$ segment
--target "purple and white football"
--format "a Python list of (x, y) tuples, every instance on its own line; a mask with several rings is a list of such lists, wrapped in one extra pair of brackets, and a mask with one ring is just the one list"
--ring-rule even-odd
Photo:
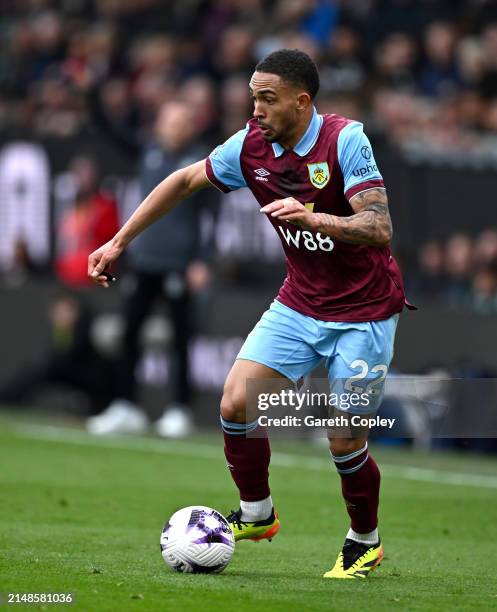
[(171, 517), (164, 527), (160, 540), (161, 551), (164, 561), (174, 570), (185, 573), (220, 573), (228, 564), (233, 556), (235, 545), (234, 537), (228, 522), (224, 516), (212, 508), (201, 506), (190, 506), (177, 511)]

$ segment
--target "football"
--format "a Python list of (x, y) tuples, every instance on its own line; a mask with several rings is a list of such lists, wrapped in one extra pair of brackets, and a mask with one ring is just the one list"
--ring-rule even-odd
[(160, 547), (164, 561), (175, 571), (186, 573), (220, 573), (228, 564), (233, 556), (235, 545), (234, 537), (228, 522), (224, 516), (212, 508), (201, 506), (190, 506), (177, 511), (171, 517), (164, 527), (160, 539)]

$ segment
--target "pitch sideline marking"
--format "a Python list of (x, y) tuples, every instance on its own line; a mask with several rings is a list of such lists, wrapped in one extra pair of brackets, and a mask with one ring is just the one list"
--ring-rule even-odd
[[(202, 458), (207, 459), (225, 459), (220, 446), (171, 440), (163, 441), (152, 438), (136, 437), (105, 436), (97, 438), (72, 428), (38, 425), (19, 424), (8, 428), (19, 437), (30, 439), (121, 450), (131, 450)], [(382, 464), (381, 471), (387, 475), (403, 479), (440, 484), (497, 489), (497, 478), (493, 476), (453, 472), (410, 466), (396, 466)], [(337, 474), (331, 469), (331, 462), (326, 460), (315, 457), (301, 456), (288, 453), (274, 452), (271, 457), (271, 464), (278, 467), (309, 470), (330, 470), (330, 474)]]

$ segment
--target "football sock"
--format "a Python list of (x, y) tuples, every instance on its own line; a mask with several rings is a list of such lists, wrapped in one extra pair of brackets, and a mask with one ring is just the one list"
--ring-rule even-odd
[[(259, 427), (257, 421), (245, 424), (228, 422), (221, 416), (221, 421), (224, 437), (224, 448), (226, 460), (233, 479), (240, 492), (240, 499), (245, 502), (265, 502), (270, 497), (269, 480), (270, 446), (265, 428), (255, 431)], [(269, 516), (270, 512), (265, 516), (254, 520), (261, 520)], [(253, 434), (253, 436), (247, 438), (247, 434)], [(265, 511), (265, 505), (262, 509)]]
[(351, 521), (351, 529), (358, 534), (371, 534), (377, 527), (378, 520), (377, 518), (379, 501), (380, 473), (377, 465), (372, 456), (368, 454), (367, 442), (364, 447), (345, 456), (331, 455), (342, 482), (342, 492)]
[(248, 501), (240, 500), (241, 517), (241, 521), (254, 522), (267, 519), (271, 514), (273, 508), (273, 504), (271, 496), (259, 501)]
[(378, 530), (375, 529), (369, 533), (356, 533), (353, 529), (349, 529), (345, 539), (350, 539), (363, 544), (369, 545), (373, 545), (378, 544), (379, 540)]

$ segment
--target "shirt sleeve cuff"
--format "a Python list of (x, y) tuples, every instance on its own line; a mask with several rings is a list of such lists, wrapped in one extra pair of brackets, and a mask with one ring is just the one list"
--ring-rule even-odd
[(211, 161), (209, 157), (207, 157), (206, 162), (206, 174), (209, 181), (219, 190), (224, 193), (228, 193), (232, 190), (220, 181), (215, 176)]
[(374, 188), (384, 188), (384, 182), (381, 178), (359, 183), (348, 189), (345, 193), (346, 198), (350, 201), (354, 196), (363, 191)]

